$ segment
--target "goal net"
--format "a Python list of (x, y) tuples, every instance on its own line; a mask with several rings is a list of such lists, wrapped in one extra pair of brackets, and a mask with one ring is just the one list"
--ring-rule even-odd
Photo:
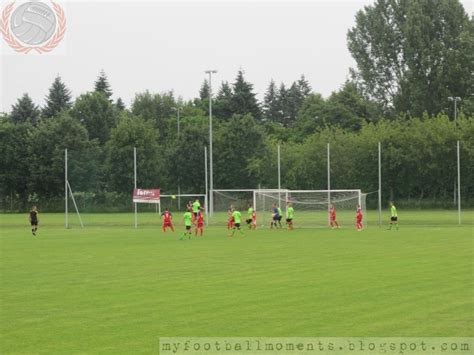
[(218, 190), (213, 190), (213, 203), (212, 224), (226, 225), (228, 217), (227, 212), (230, 207), (231, 206), (241, 211), (242, 213), (247, 210), (249, 204), (254, 205), (254, 189), (245, 189), (241, 190), (229, 189), (220, 189)]
[(366, 210), (365, 205), (366, 195), (359, 190), (255, 190), (254, 195), (254, 207), (257, 213), (257, 222), (259, 226), (269, 227), (272, 217), (272, 209), (274, 205), (281, 208), (283, 213), (282, 224), (284, 226), (286, 218), (286, 208), (288, 203), (291, 203), (295, 211), (295, 217), (294, 219), (295, 227), (327, 227), (329, 224), (329, 210), (331, 203), (335, 208), (338, 222), (341, 227), (353, 227), (355, 220), (355, 215), (358, 204), (360, 205), (364, 214)]
[(257, 214), (257, 223), (259, 227), (269, 227), (272, 217), (273, 204), (282, 209), (283, 214), (282, 225), (285, 225), (287, 203), (291, 202), (295, 211), (295, 227), (327, 227), (329, 223), (329, 208), (332, 203), (336, 209), (337, 219), (340, 226), (354, 226), (356, 208), (360, 203), (364, 216), (366, 209), (366, 195), (357, 189), (349, 190), (308, 190), (266, 189), (254, 189), (236, 190), (228, 189), (226, 190), (213, 190), (214, 213), (212, 220), (212, 224), (227, 224), (227, 212), (230, 206), (240, 210), (245, 218), (249, 204), (253, 207)]

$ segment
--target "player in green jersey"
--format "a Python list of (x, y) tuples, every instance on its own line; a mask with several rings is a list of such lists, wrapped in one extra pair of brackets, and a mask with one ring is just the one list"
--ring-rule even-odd
[(388, 230), (391, 230), (393, 225), (395, 224), (397, 231), (399, 228), (398, 221), (398, 217), (397, 210), (394, 204), (394, 202), (390, 202), (390, 214), (391, 214), (389, 227)]
[(233, 231), (229, 234), (229, 238), (230, 237), (234, 236), (235, 230), (239, 230), (240, 233), (243, 237), (243, 233), (241, 229), (241, 221), (242, 217), (240, 211), (239, 211), (236, 209), (234, 209), (232, 213), (233, 221), (234, 219), (234, 224), (232, 230)]
[(293, 225), (294, 213), (294, 209), (291, 202), (287, 204), (286, 215), (287, 213), (286, 223), (288, 226), (288, 230), (290, 230), (290, 231), (294, 229)]
[(181, 240), (182, 240), (188, 236), (188, 239), (191, 239), (191, 231), (193, 219), (193, 215), (190, 210), (189, 210), (184, 213), (183, 218), (185, 227), (185, 231), (183, 235), (180, 239)]
[(199, 210), (200, 212), (201, 206), (199, 200), (200, 199), (196, 199), (192, 204), (192, 209), (194, 217), (194, 219), (196, 219), (198, 215)]
[(251, 204), (248, 205), (247, 215), (246, 224), (248, 225), (249, 229), (252, 229), (253, 227), (253, 220), (254, 210)]

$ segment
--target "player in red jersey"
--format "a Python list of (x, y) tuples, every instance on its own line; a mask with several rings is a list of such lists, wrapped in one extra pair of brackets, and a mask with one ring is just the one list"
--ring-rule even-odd
[(339, 229), (340, 227), (337, 221), (336, 220), (336, 211), (334, 205), (332, 205), (331, 204), (329, 213), (330, 215), (330, 225), (333, 230), (335, 228)]
[(251, 229), (252, 229), (256, 230), (257, 226), (257, 221), (256, 212), (254, 209), (252, 212), (252, 216)]
[(200, 232), (200, 236), (203, 237), (204, 225), (204, 214), (202, 209), (200, 209), (197, 214), (196, 220), (195, 235), (196, 236), (198, 236), (198, 229)]
[(234, 209), (232, 205), (231, 205), (228, 210), (228, 222), (227, 226), (228, 230), (229, 230), (233, 229), (234, 225), (233, 211)]
[(172, 214), (167, 207), (166, 209), (165, 207), (164, 213), (163, 211), (161, 215), (163, 218), (163, 222), (162, 229), (165, 234), (168, 227), (174, 232), (174, 227), (172, 223)]
[(360, 232), (363, 228), (362, 222), (363, 216), (362, 210), (360, 205), (357, 206), (356, 219), (356, 230)]

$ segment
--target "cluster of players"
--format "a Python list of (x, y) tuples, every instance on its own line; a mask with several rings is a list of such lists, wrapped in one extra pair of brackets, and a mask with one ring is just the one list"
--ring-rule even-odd
[[(187, 209), (183, 216), (185, 229), (184, 233), (180, 239), (191, 238), (193, 226), (195, 232), (195, 236), (203, 237), (204, 231), (204, 211), (198, 199), (188, 202)], [(228, 236), (232, 238), (237, 230), (243, 237), (242, 222), (242, 215), (240, 211), (231, 205), (228, 210), (228, 223), (227, 221)], [(270, 224), (270, 229), (282, 228), (283, 211), (276, 203), (272, 205), (272, 218)], [(249, 230), (257, 230), (257, 215), (255, 210), (250, 203), (247, 210), (247, 217), (245, 221)], [(295, 211), (291, 202), (286, 205), (286, 223), (288, 230), (292, 231), (294, 228), (294, 223)], [(172, 222), (172, 214), (167, 207), (162, 214), (163, 220), (163, 224), (162, 228), (164, 233), (169, 227), (174, 233), (174, 228)], [(338, 229), (341, 227), (337, 219), (336, 209), (334, 205), (330, 205), (329, 216), (330, 225), (332, 229)], [(363, 231), (363, 214), (361, 206), (359, 204), (356, 210), (355, 223), (355, 227), (358, 232)], [(398, 222), (397, 209), (392, 201), (390, 207), (391, 216), (389, 230), (394, 225), (398, 228)]]
[[(187, 205), (187, 209), (183, 216), (185, 230), (180, 239), (182, 240), (186, 238), (191, 239), (193, 226), (196, 237), (203, 237), (204, 233), (204, 210), (201, 206), (199, 199), (193, 201), (189, 201)], [(233, 236), (237, 230), (243, 237), (243, 232), (241, 227), (242, 215), (240, 211), (231, 205), (228, 210), (228, 221), (227, 226), (229, 238)], [(283, 211), (277, 204), (273, 204), (272, 209), (272, 216), (270, 228), (282, 228)], [(163, 219), (162, 229), (165, 234), (169, 227), (173, 233), (175, 230), (172, 220), (172, 212), (167, 208), (160, 214)], [(250, 230), (256, 230), (257, 226), (257, 216), (256, 212), (251, 204), (248, 205), (246, 224)], [(36, 236), (39, 222), (37, 206), (33, 206), (29, 214), (29, 219), (33, 236)], [(294, 223), (295, 211), (291, 202), (286, 205), (286, 222), (288, 230), (292, 231), (294, 228)], [(397, 209), (392, 201), (390, 204), (390, 218), (389, 231), (395, 225), (396, 229), (399, 230)], [(363, 231), (363, 213), (360, 205), (358, 205), (356, 210), (355, 225), (357, 231)], [(341, 227), (337, 220), (335, 205), (331, 205), (329, 212), (330, 227), (333, 229)]]

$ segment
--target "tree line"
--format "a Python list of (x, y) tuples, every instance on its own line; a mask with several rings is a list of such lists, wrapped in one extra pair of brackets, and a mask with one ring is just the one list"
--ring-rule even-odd
[[(331, 146), (331, 187), (335, 189), (358, 188), (369, 192), (377, 189), (377, 143), (382, 143), (383, 196), (413, 205), (451, 206), (455, 190), (456, 168), (456, 141), (461, 140), (462, 194), (472, 207), (474, 192), (474, 106), (472, 88), (474, 65), (474, 20), (469, 18), (459, 2), (421, 0), (414, 2), (379, 0), (357, 13), (355, 26), (348, 31), (348, 47), (358, 67), (350, 69), (351, 77), (327, 98), (313, 91), (304, 74), (289, 84), (270, 81), (262, 101), (258, 100), (252, 84), (246, 80), (244, 71), (239, 69), (233, 82), (222, 81), (213, 95), (214, 161), (214, 188), (275, 188), (277, 183), (276, 146), (281, 144), (282, 184), (285, 189), (326, 189), (326, 144)], [(53, 210), (60, 208), (60, 200), (64, 193), (64, 148), (69, 150), (69, 174), (71, 187), (99, 209), (116, 204), (130, 205), (130, 194), (133, 187), (133, 148), (137, 147), (138, 184), (144, 188), (159, 187), (167, 193), (177, 193), (178, 184), (182, 193), (204, 193), (204, 147), (209, 145), (208, 116), (210, 88), (205, 80), (195, 100), (183, 100), (172, 91), (157, 93), (146, 91), (136, 94), (128, 108), (120, 98), (113, 100), (113, 91), (106, 74), (102, 70), (90, 91), (75, 98), (59, 75), (54, 81), (41, 108), (26, 93), (18, 99), (9, 112), (0, 114), (0, 202), (3, 210), (22, 210), (35, 201)], [(461, 96), (457, 123), (453, 122), (452, 104), (448, 96)]]

